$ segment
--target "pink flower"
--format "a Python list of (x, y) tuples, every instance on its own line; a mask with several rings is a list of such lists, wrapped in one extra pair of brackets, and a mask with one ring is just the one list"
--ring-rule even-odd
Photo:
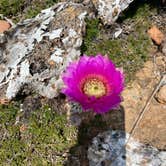
[(84, 55), (77, 61), (72, 63), (67, 67), (66, 71), (63, 75), (62, 78), (64, 82), (65, 86), (62, 90), (62, 92), (72, 100), (80, 103), (85, 111), (92, 110), (97, 113), (101, 114), (107, 112), (111, 109), (118, 106), (121, 101), (121, 97), (120, 95), (124, 87), (124, 76), (122, 72), (116, 68), (112, 61), (108, 58), (101, 55), (98, 55), (94, 57), (93, 56), (89, 57), (85, 55)]

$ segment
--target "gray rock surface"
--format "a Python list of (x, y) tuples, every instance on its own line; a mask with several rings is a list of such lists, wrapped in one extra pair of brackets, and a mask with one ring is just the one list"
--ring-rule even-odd
[(95, 1), (93, 0), (84, 1), (84, 3), (64, 2), (59, 3), (48, 9), (41, 11), (41, 13), (34, 18), (26, 20), (15, 25), (5, 34), (0, 35), (0, 99), (7, 99), (9, 100), (15, 97), (21, 89), (24, 89), (24, 85), (26, 85), (26, 92), (36, 92), (40, 95), (49, 98), (53, 98), (57, 96), (63, 85), (61, 78), (62, 73), (68, 64), (80, 57), (80, 48), (82, 44), (82, 37), (85, 32), (85, 25), (86, 27), (85, 19), (86, 15), (93, 18), (95, 15), (95, 11), (90, 11), (94, 5), (98, 12), (98, 16), (102, 19), (104, 23), (110, 24), (116, 20), (120, 12), (126, 8), (133, 0), (120, 0), (122, 1), (114, 0), (116, 1), (101, 0)]
[(68, 64), (72, 61), (76, 59), (80, 56), (80, 47), (82, 43), (82, 35), (85, 30), (85, 23), (84, 18), (87, 13), (85, 9), (81, 4), (67, 3), (59, 3), (51, 8), (44, 10), (38, 15), (33, 19), (29, 19), (17, 24), (15, 28), (14, 26), (7, 35), (3, 35), (2, 37), (0, 49), (1, 56), (0, 59), (0, 97), (10, 99), (14, 98), (16, 95), (25, 84), (29, 85), (32, 89), (41, 95), (50, 98), (57, 96), (62, 85), (63, 85), (60, 77), (62, 73)]
[(128, 134), (123, 131), (115, 131), (109, 130), (105, 132), (100, 134), (96, 137), (93, 139), (92, 143), (89, 147), (88, 152), (89, 165), (92, 166), (140, 166), (144, 165), (149, 166), (165, 166), (166, 164), (166, 152), (164, 151), (160, 151), (153, 147), (146, 145), (143, 144), (135, 140), (131, 137), (130, 138), (128, 142), (127, 139), (129, 138), (129, 134)]
[(131, 2), (133, 2), (133, 0), (92, 0), (92, 1), (98, 12), (99, 17), (103, 20), (104, 23), (109, 25), (116, 21), (120, 13), (128, 7)]

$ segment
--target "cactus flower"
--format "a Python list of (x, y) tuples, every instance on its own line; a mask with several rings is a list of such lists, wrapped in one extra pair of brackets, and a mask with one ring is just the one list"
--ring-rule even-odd
[(73, 62), (67, 67), (65, 72), (63, 73), (62, 78), (65, 86), (62, 90), (62, 93), (69, 97), (70, 100), (80, 103), (84, 111), (88, 111), (91, 110), (99, 114), (101, 114), (107, 112), (113, 108), (117, 107), (120, 104), (121, 100), (121, 93), (124, 87), (124, 76), (122, 72), (117, 68), (116, 68), (114, 64), (108, 57), (104, 56), (98, 54), (98, 55), (94, 56), (90, 56), (90, 57), (85, 55), (81, 57), (78, 61), (74, 62)]

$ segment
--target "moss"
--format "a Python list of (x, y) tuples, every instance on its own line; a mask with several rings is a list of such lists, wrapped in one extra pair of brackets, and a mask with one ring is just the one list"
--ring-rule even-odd
[(82, 53), (86, 52), (88, 49), (88, 47), (91, 43), (92, 42), (95, 40), (99, 33), (99, 28), (98, 30), (99, 23), (99, 19), (91, 19), (93, 20), (86, 19), (86, 35), (83, 41), (83, 43), (81, 47), (81, 49)]
[(1, 0), (0, 3), (0, 13), (4, 15), (5, 16), (11, 16), (16, 15), (16, 14), (21, 12), (24, 6), (25, 0)]
[(40, 11), (53, 5), (59, 1), (57, 0), (43, 0), (42, 3), (38, 3), (38, 0), (33, 0), (32, 2), (27, 8), (24, 15), (24, 18), (31, 18), (35, 17), (39, 12), (40, 14)]
[(148, 18), (151, 14), (152, 13), (151, 9), (153, 8), (153, 10), (157, 10), (155, 8), (151, 7), (151, 1), (150, 3), (140, 2), (140, 0), (137, 0), (130, 5), (130, 10), (127, 10), (122, 13), (121, 17), (118, 18), (118, 23), (120, 20), (120, 22), (125, 20), (128, 19), (136, 19), (136, 20), (144, 18), (142, 19), (145, 19), (145, 17), (148, 21)]
[(42, 0), (42, 2), (39, 2), (39, 0), (33, 0), (29, 1), (23, 0), (0, 0), (0, 14), (2, 14), (7, 17), (12, 18), (14, 22), (18, 22), (21, 18), (21, 20), (23, 19), (35, 17), (40, 11), (51, 6), (60, 1), (61, 0)]
[[(0, 133), (1, 137), (0, 142), (0, 163), (3, 165), (23, 165), (21, 164), (28, 165), (51, 165), (53, 164), (58, 165), (62, 165), (65, 159), (61, 156), (72, 146), (76, 144), (76, 135), (77, 129), (74, 127), (69, 125), (66, 119), (66, 115), (58, 115), (54, 112), (47, 106), (39, 110), (34, 111), (30, 116), (29, 123), (25, 124), (23, 122), (15, 123), (19, 113), (19, 109), (12, 105), (7, 106), (0, 106)], [(25, 126), (23, 131), (22, 126)]]
[(126, 77), (126, 82), (128, 82), (132, 79), (135, 72), (140, 69), (149, 56), (148, 55), (149, 51), (152, 46), (152, 43), (148, 36), (147, 31), (151, 25), (150, 15), (156, 11), (155, 9), (151, 10), (150, 6), (147, 4), (145, 4), (136, 10), (136, 8), (134, 14), (129, 13), (125, 14), (129, 17), (123, 17), (123, 16), (120, 18), (121, 22), (128, 24), (132, 24), (133, 25), (133, 29), (132, 33), (129, 34), (122, 38), (115, 39), (109, 40), (102, 35), (102, 32), (105, 31), (104, 26), (100, 27), (100, 22), (95, 20), (89, 21), (88, 19), (87, 24), (87, 33), (85, 37), (84, 38), (82, 49), (83, 54), (92, 55), (99, 53), (108, 55), (118, 67), (123, 67)]
[(8, 124), (13, 123), (14, 120), (16, 116), (18, 109), (16, 106), (10, 104), (8, 105), (4, 106), (6, 105), (0, 105), (0, 123), (4, 124)]

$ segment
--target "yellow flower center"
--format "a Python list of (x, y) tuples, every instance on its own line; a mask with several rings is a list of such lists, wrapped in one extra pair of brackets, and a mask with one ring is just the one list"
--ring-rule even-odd
[(83, 87), (83, 91), (86, 95), (91, 96), (93, 96), (97, 98), (104, 96), (106, 94), (107, 90), (105, 85), (104, 82), (101, 81), (101, 80), (94, 78), (88, 80), (84, 83)]

